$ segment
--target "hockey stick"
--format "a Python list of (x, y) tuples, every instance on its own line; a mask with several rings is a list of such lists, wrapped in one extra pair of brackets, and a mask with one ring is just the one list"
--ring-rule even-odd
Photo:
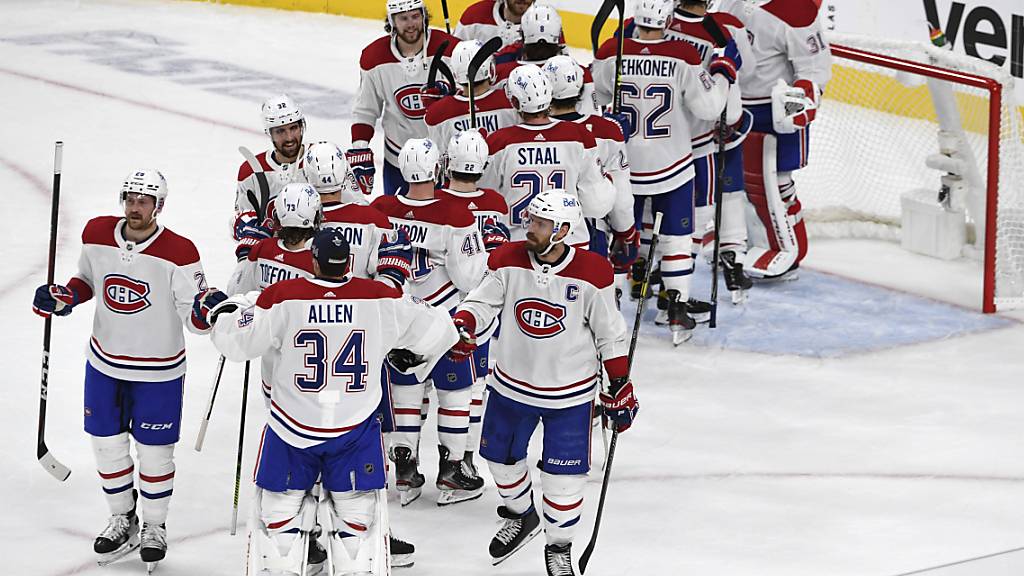
[(474, 82), (479, 68), (483, 65), (484, 61), (498, 51), (502, 46), (502, 41), (500, 37), (492, 37), (480, 48), (469, 63), (467, 76), (470, 118), (470, 125), (473, 129), (477, 128), (476, 118)]
[(446, 31), (450, 36), (451, 32), (450, 21), (449, 9), (448, 5), (447, 0), (441, 0), (441, 4), (445, 25)]
[[(37, 459), (44, 469), (60, 481), (66, 481), (72, 471), (60, 462), (50, 453), (45, 441), (45, 431), (48, 389), (48, 380), (52, 316), (47, 316), (44, 321), (43, 349), (41, 369), (40, 394), (37, 441)], [(58, 140), (55, 144), (54, 170), (51, 208), (51, 227), (50, 231), (47, 273), (47, 285), (52, 285), (54, 281), (61, 173), (63, 142)]]
[[(718, 165), (716, 169), (715, 189), (713, 193), (714, 211), (714, 242), (712, 266), (712, 281), (710, 299), (711, 308), (709, 322), (709, 328), (717, 328), (718, 281), (720, 264), (720, 234), (722, 215), (722, 198), (725, 174), (725, 151), (727, 132), (728, 90), (727, 92), (726, 104), (723, 109), (716, 128), (718, 143), (716, 158)], [(710, 15), (705, 15), (702, 21), (702, 26), (712, 38), (717, 47), (725, 47), (728, 41), (725, 35), (714, 21)]]
[(269, 183), (262, 167), (256, 158), (248, 148), (244, 146), (240, 146), (238, 150), (243, 156), (255, 174), (260, 194), (258, 203), (253, 192), (249, 191), (247, 195), (250, 202), (257, 209), (258, 217), (261, 223), (268, 215), (266, 212), (270, 199), (270, 188)]
[(215, 400), (218, 390), (225, 362), (225, 357), (221, 355), (218, 361), (215, 377), (205, 416), (201, 423), (200, 429), (194, 447), (195, 451), (201, 452), (208, 426), (212, 413)]
[(621, 95), (620, 91), (621, 81), (622, 58), (624, 38), (625, 0), (605, 0), (595, 16), (591, 29), (592, 48), (595, 56), (599, 48), (600, 34), (613, 9), (618, 11), (618, 21), (616, 35), (617, 41), (615, 67), (615, 75), (613, 89), (613, 113), (618, 114), (621, 108)]
[[(626, 377), (628, 381), (639, 333), (642, 315), (646, 302), (647, 292), (653, 267), (653, 259), (659, 236), (663, 213), (657, 212), (655, 216), (650, 248), (641, 286), (640, 298), (637, 304), (637, 309), (627, 359), (627, 372)], [(580, 574), (584, 573), (595, 548), (602, 517), (615, 452), (617, 444), (618, 430), (613, 430), (608, 448), (597, 512), (595, 516), (595, 522), (590, 541), (580, 557), (579, 562)]]
[(238, 441), (234, 490), (232, 520), (230, 534), (236, 535), (239, 500), (240, 483), (244, 440), (245, 421), (247, 404), (247, 393), (249, 384), (250, 368), (250, 361), (246, 361), (245, 366), (242, 394), (240, 424), (239, 430)]

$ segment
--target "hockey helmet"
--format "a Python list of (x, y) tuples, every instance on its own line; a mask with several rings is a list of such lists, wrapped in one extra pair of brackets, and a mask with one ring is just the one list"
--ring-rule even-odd
[(267, 99), (263, 104), (261, 110), (265, 131), (269, 135), (272, 128), (283, 126), (297, 122), (304, 122), (304, 116), (301, 110), (291, 98), (287, 94), (283, 94)]
[(675, 2), (672, 0), (639, 0), (636, 5), (634, 13), (634, 23), (638, 26), (646, 28), (661, 29), (667, 28), (671, 22)]
[[(530, 201), (527, 210), (528, 216), (547, 219), (553, 222), (551, 241), (551, 246), (564, 240), (583, 220), (582, 207), (577, 197), (568, 193), (563, 189), (552, 189), (540, 193)], [(560, 239), (555, 239), (563, 224), (568, 226), (568, 233)]]
[(154, 213), (154, 217), (162, 211), (168, 192), (167, 182), (163, 175), (155, 169), (139, 169), (132, 172), (124, 179), (119, 197), (120, 203), (124, 204), (129, 194), (139, 194), (154, 197), (156, 207)]
[(275, 215), (281, 227), (310, 228), (317, 228), (321, 220), (321, 206), (320, 195), (311, 185), (303, 183), (290, 183), (285, 185), (274, 201)]
[[(451, 67), (456, 83), (462, 85), (469, 84), (469, 64), (483, 45), (478, 39), (471, 39), (460, 42), (453, 50), (451, 57)], [(481, 82), (487, 80), (494, 81), (496, 76), (494, 56), (490, 55), (483, 63), (477, 72), (474, 82)]]
[(559, 55), (553, 57), (546, 62), (543, 69), (551, 85), (552, 97), (558, 100), (579, 97), (583, 88), (583, 69), (568, 55)]
[(432, 181), (436, 178), (439, 162), (439, 151), (436, 145), (428, 138), (409, 139), (402, 148), (399, 155), (399, 167), (405, 181), (409, 183), (419, 183)]
[(512, 70), (508, 78), (505, 88), (507, 96), (519, 112), (528, 113), (542, 112), (550, 107), (552, 96), (552, 88), (545, 73), (537, 66), (533, 64), (524, 64)]
[(521, 33), (524, 44), (544, 43), (557, 45), (561, 45), (562, 25), (562, 20), (557, 10), (552, 6), (536, 2), (524, 12), (521, 21)]
[(489, 155), (489, 150), (487, 142), (478, 130), (471, 129), (455, 133), (449, 142), (447, 150), (448, 161), (447, 166), (449, 173), (456, 172), (471, 174), (483, 174), (487, 164)]

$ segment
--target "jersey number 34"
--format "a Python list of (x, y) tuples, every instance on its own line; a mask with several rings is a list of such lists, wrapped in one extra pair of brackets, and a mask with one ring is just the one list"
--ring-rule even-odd
[(295, 387), (304, 392), (319, 392), (327, 386), (329, 377), (340, 378), (345, 385), (345, 392), (363, 392), (366, 388), (366, 377), (370, 367), (365, 359), (364, 338), (366, 333), (362, 330), (352, 330), (342, 345), (328, 365), (328, 353), (332, 351), (326, 335), (318, 329), (305, 329), (296, 333), (293, 341), (296, 348), (306, 348), (304, 364), (308, 372), (295, 374), (294, 379)]

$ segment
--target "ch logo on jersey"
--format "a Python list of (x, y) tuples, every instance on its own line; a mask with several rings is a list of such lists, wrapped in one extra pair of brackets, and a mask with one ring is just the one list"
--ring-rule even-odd
[(152, 306), (147, 297), (150, 292), (149, 284), (143, 281), (133, 279), (123, 275), (112, 274), (105, 276), (103, 284), (103, 301), (110, 310), (122, 314), (134, 314)]
[(394, 93), (395, 101), (402, 112), (408, 119), (419, 119), (424, 117), (426, 113), (426, 108), (422, 101), (420, 93), (420, 86), (417, 84), (411, 84), (398, 88)]
[(527, 335), (534, 338), (543, 339), (555, 336), (565, 330), (563, 321), (566, 315), (566, 308), (537, 298), (529, 298), (517, 301), (514, 307), (515, 319), (520, 329)]

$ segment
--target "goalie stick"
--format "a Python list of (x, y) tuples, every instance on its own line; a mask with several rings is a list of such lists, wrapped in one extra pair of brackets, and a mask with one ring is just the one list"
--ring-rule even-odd
[[(52, 315), (46, 317), (44, 321), (43, 350), (42, 356), (37, 441), (37, 459), (44, 469), (57, 479), (61, 481), (66, 481), (71, 472), (69, 468), (57, 460), (49, 450), (45, 441), (46, 415), (47, 408), (49, 363), (52, 320)], [(47, 270), (47, 285), (53, 285), (55, 273), (55, 263), (62, 161), (63, 142), (58, 140), (55, 144), (54, 169), (51, 208), (51, 222)]]
[(502, 46), (502, 41), (500, 37), (493, 37), (484, 43), (470, 62), (468, 68), (467, 81), (468, 79), (468, 91), (470, 118), (470, 125), (472, 129), (477, 128), (476, 118), (475, 97), (473, 85), (478, 71), (486, 59), (498, 51)]
[[(655, 214), (650, 247), (643, 276), (643, 280), (632, 332), (627, 359), (627, 368), (626, 379), (628, 382), (638, 338), (642, 315), (646, 302), (655, 251), (659, 236), (663, 213), (659, 212)], [(590, 541), (579, 559), (580, 573), (584, 573), (595, 548), (609, 484), (613, 461), (617, 444), (618, 432), (616, 428), (612, 433), (607, 452), (598, 506), (595, 516), (595, 521)]]
[[(714, 208), (714, 242), (712, 262), (712, 281), (710, 297), (711, 308), (709, 322), (709, 328), (717, 328), (718, 283), (720, 263), (720, 236), (722, 216), (722, 199), (726, 166), (725, 151), (727, 132), (727, 118), (728, 98), (722, 111), (716, 127), (716, 134), (718, 142), (715, 190), (713, 194)], [(702, 20), (702, 26), (712, 38), (717, 48), (723, 48), (727, 45), (728, 41), (724, 33), (710, 15), (706, 14)]]

